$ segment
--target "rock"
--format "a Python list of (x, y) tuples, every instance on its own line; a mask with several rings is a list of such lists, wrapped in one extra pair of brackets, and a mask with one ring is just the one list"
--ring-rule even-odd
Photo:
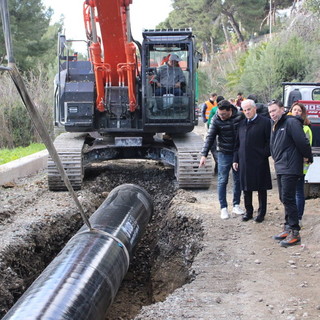
[(9, 182), (4, 184), (3, 183), (2, 188), (8, 189), (11, 188), (15, 188), (17, 185), (13, 182)]
[(195, 197), (187, 197), (186, 200), (186, 202), (190, 203), (194, 203), (197, 202), (197, 198)]

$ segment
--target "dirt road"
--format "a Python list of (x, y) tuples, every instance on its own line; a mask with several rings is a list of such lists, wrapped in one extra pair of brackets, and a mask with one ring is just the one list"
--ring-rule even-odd
[(313, 319), (320, 318), (320, 289), (318, 280), (320, 272), (319, 219), (320, 210), (318, 199), (308, 200), (304, 220), (304, 226), (301, 232), (303, 245), (285, 249), (281, 247), (271, 237), (280, 230), (283, 218), (282, 207), (278, 200), (276, 188), (268, 194), (268, 213), (264, 222), (259, 224), (252, 221), (242, 222), (240, 217), (235, 217), (228, 220), (221, 220), (214, 185), (211, 190), (204, 192), (199, 191), (190, 193), (198, 199), (195, 203), (187, 203), (176, 198), (179, 208), (184, 207), (185, 212), (202, 220), (204, 228), (203, 250), (198, 254), (192, 266), (193, 272), (197, 275), (194, 281), (177, 290), (167, 298), (164, 302), (145, 307), (136, 320), (149, 319), (261, 319)]

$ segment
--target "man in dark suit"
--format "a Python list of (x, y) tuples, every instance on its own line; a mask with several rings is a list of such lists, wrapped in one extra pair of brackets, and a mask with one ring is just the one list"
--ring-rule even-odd
[(267, 190), (272, 189), (271, 177), (268, 157), (270, 156), (270, 143), (271, 121), (270, 119), (258, 114), (255, 102), (251, 99), (247, 99), (241, 103), (241, 107), (246, 118), (239, 123), (235, 146), (235, 151), (233, 161), (233, 169), (239, 171), (240, 183), (241, 188), (244, 194), (244, 202), (246, 211), (241, 220), (247, 221), (253, 218), (253, 213), (254, 209), (252, 203), (252, 192), (257, 190), (259, 203), (258, 214), (254, 220), (260, 223), (263, 222), (267, 208)]

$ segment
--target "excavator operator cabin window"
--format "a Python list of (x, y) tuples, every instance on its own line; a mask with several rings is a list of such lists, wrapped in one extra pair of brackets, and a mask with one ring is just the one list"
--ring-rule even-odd
[(168, 121), (183, 120), (189, 117), (189, 103), (191, 98), (190, 75), (188, 65), (188, 47), (166, 47), (164, 45), (151, 47), (148, 53), (146, 82), (146, 101), (149, 106), (147, 115), (148, 114), (151, 120), (160, 118)]

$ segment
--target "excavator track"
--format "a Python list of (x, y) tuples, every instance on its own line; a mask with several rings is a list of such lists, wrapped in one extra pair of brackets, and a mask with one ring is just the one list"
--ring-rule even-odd
[[(84, 145), (85, 134), (75, 133), (62, 133), (55, 139), (54, 144), (57, 151), (62, 162), (64, 168), (70, 180), (71, 184), (75, 190), (81, 189), (84, 174), (82, 150)], [(48, 182), (49, 190), (54, 191), (63, 191), (67, 190), (65, 184), (60, 175), (54, 162), (49, 155), (48, 162)]]
[(177, 149), (176, 158), (175, 174), (177, 179), (179, 189), (180, 188), (209, 188), (211, 184), (213, 176), (213, 168), (211, 155), (208, 155), (205, 167), (199, 168), (199, 164), (201, 156), (201, 150), (203, 145), (203, 141), (202, 137), (192, 132), (185, 135), (173, 138), (173, 141)]

